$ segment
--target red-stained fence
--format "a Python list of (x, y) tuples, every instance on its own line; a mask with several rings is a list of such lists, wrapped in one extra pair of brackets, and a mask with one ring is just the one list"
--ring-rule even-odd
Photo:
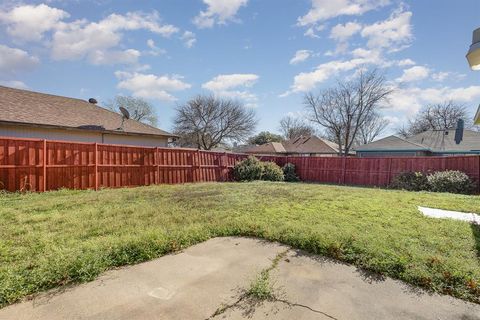
[(426, 173), (430, 172), (448, 170), (456, 170), (463, 171), (473, 179), (479, 187), (480, 175), (480, 156), (448, 156), (446, 157), (406, 157), (384, 158), (324, 157), (287, 157), (283, 161), (284, 163), (289, 162), (295, 164), (297, 169), (297, 173), (302, 181), (319, 182), (337, 184), (372, 186), (385, 186), (389, 185), (393, 178), (401, 172), (418, 171)]
[[(246, 155), (203, 151), (185, 149), (137, 147), (129, 146), (27, 139), (0, 138), (0, 190), (16, 191), (20, 190), (39, 191), (55, 190), (60, 188), (79, 189), (91, 189), (162, 184), (211, 181), (231, 181), (231, 169), (237, 161), (246, 158)], [(434, 171), (450, 169), (464, 171), (476, 181), (480, 181), (480, 156), (438, 157), (360, 158), (261, 156), (261, 160), (275, 162), (280, 165), (290, 162), (296, 165), (298, 174), (303, 181), (372, 186), (386, 186), (398, 173), (406, 171)]]

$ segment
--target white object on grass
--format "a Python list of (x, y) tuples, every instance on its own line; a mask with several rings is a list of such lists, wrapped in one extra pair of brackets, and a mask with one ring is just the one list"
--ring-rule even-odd
[(438, 209), (424, 207), (418, 206), (418, 210), (422, 212), (426, 216), (436, 218), (445, 218), (454, 219), (458, 220), (465, 221), (472, 223), (480, 224), (480, 215), (472, 213), (467, 213), (455, 211), (450, 211)]

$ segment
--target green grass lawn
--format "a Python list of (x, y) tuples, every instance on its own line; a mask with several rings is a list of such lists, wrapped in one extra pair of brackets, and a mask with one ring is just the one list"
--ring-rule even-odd
[(310, 252), (328, 256), (432, 290), (480, 303), (480, 228), (458, 221), (424, 218), (416, 209), (418, 205), (469, 212), (480, 212), (480, 197), (448, 194), (418, 193), (388, 190), (295, 183), (259, 183), (214, 183), (158, 186), (98, 191), (62, 191), (39, 194), (0, 194), (0, 306), (12, 303), (30, 294), (65, 284), (91, 280), (106, 270), (118, 266), (145, 261), (217, 236), (253, 236), (278, 241)]

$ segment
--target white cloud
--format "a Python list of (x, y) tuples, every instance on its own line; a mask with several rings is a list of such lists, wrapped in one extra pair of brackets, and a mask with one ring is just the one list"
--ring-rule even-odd
[(294, 77), (294, 81), (289, 90), (281, 95), (279, 96), (284, 97), (297, 92), (304, 92), (312, 90), (319, 84), (329, 79), (329, 78), (342, 72), (350, 71), (358, 68), (364, 65), (373, 64), (379, 64), (383, 62), (378, 58), (374, 51), (363, 50), (357, 49), (356, 52), (358, 56), (349, 60), (334, 60), (318, 65), (315, 70), (311, 72), (302, 72)]
[(450, 72), (438, 72), (431, 75), (433, 80), (441, 82), (448, 78), (451, 74)]
[(407, 58), (408, 59), (404, 59), (397, 61), (397, 65), (400, 66), (409, 66), (417, 64), (412, 60)]
[(461, 74), (456, 72), (444, 72), (440, 71), (432, 74), (432, 78), (433, 80), (438, 82), (442, 82), (446, 80), (456, 81), (464, 79), (466, 76), (465, 74)]
[(357, 33), (362, 29), (362, 25), (358, 23), (354, 22), (349, 22), (345, 24), (338, 24), (332, 28), (330, 34), (330, 38), (340, 42), (344, 42)]
[(159, 76), (152, 74), (133, 73), (121, 71), (117, 71), (115, 74), (120, 81), (116, 88), (128, 90), (135, 96), (150, 99), (154, 99), (166, 101), (173, 101), (177, 99), (170, 92), (181, 91), (190, 88), (191, 85), (183, 81), (183, 77), (176, 75), (163, 75)]
[(332, 28), (330, 34), (330, 38), (335, 40), (337, 43), (335, 51), (329, 51), (324, 55), (330, 56), (341, 53), (345, 53), (349, 46), (348, 39), (357, 33), (362, 29), (362, 25), (358, 23), (354, 22), (349, 22), (345, 24), (338, 24)]
[(195, 45), (196, 41), (197, 41), (194, 33), (190, 31), (185, 31), (181, 37), (181, 38), (184, 42), (184, 43), (187, 48), (191, 48)]
[(148, 39), (147, 42), (147, 46), (152, 50), (150, 50), (147, 52), (148, 54), (153, 56), (157, 56), (161, 55), (166, 54), (166, 50), (157, 47), (153, 39)]
[(219, 75), (215, 77), (211, 80), (203, 84), (202, 88), (212, 91), (216, 95), (236, 99), (240, 99), (245, 101), (247, 107), (255, 107), (258, 99), (255, 94), (253, 94), (246, 89), (253, 86), (258, 80), (259, 76), (255, 74), (228, 74), (226, 75)]
[(461, 103), (466, 103), (475, 101), (480, 98), (480, 86), (474, 86), (454, 88), (446, 86), (445, 87), (435, 88), (427, 88), (411, 87), (405, 88), (399, 87), (395, 87), (393, 92), (390, 97), (390, 106), (392, 110), (397, 111), (407, 112), (410, 114), (416, 113), (423, 106), (434, 103), (440, 103), (450, 99)]
[(387, 5), (391, 1), (387, 0), (311, 0), (312, 6), (307, 14), (298, 18), (298, 25), (302, 26), (306, 26), (314, 24), (336, 17), (344, 15), (361, 15), (368, 11)]
[(206, 11), (202, 11), (193, 19), (193, 23), (199, 28), (210, 28), (217, 24), (224, 24), (229, 21), (236, 21), (236, 15), (241, 6), (246, 6), (248, 0), (203, 0), (207, 7)]
[(297, 64), (306, 60), (312, 56), (312, 51), (310, 50), (297, 50), (293, 58), (291, 59), (289, 63), (292, 64), (292, 65)]
[(0, 73), (7, 73), (12, 74), (19, 71), (28, 70), (32, 68), (38, 64), (39, 60), (37, 57), (31, 56), (25, 51), (17, 48), (13, 48), (0, 44)]
[(255, 74), (228, 74), (226, 75), (219, 75), (215, 77), (211, 80), (203, 84), (202, 87), (209, 90), (214, 91), (221, 91), (228, 90), (239, 87), (250, 87), (257, 82), (259, 76)]
[[(69, 22), (64, 20), (71, 16), (63, 10), (51, 7), (45, 4), (35, 5), (19, 5), (8, 11), (0, 11), (0, 24), (7, 25), (7, 31), (14, 41), (42, 41), (51, 51), (51, 55), (54, 60), (79, 60), (84, 59), (94, 64), (137, 64), (141, 53), (134, 49), (125, 49), (122, 43), (125, 31), (145, 30), (167, 38), (180, 31), (176, 26), (162, 23), (156, 10), (150, 13), (136, 12), (128, 12), (124, 15), (114, 13), (97, 22), (82, 19)], [(148, 54), (158, 55), (164, 53), (164, 50), (155, 47), (153, 40), (149, 40), (148, 44), (152, 50)], [(192, 45), (195, 41), (187, 31), (182, 38), (186, 41), (187, 45)], [(49, 37), (45, 40), (47, 33)]]
[(129, 64), (133, 65), (138, 63), (138, 59), (141, 54), (138, 50), (130, 49), (122, 51), (105, 51), (99, 50), (92, 52), (89, 56), (89, 60), (92, 64), (97, 65), (104, 65), (125, 64)]
[(318, 31), (322, 31), (325, 29), (325, 25), (321, 24), (323, 25), (312, 26), (308, 28), (304, 34), (306, 36), (313, 38), (320, 38), (320, 36), (318, 36), (316, 32)]
[[(167, 37), (180, 30), (172, 25), (163, 25), (159, 23), (159, 18), (157, 13), (147, 14), (136, 12), (130, 12), (125, 15), (112, 14), (98, 22), (88, 22), (84, 20), (78, 20), (68, 24), (65, 24), (54, 33), (52, 44), (52, 55), (55, 60), (75, 60), (85, 58), (85, 57), (91, 61), (96, 61), (95, 56), (100, 51), (107, 51), (119, 45), (123, 36), (122, 31), (127, 31), (144, 29), (162, 36)], [(123, 61), (129, 60), (136, 62), (133, 58), (133, 50), (128, 53), (123, 53), (124, 56), (128, 55), (128, 59), (123, 59)]]
[(36, 5), (25, 5), (16, 7), (6, 12), (0, 12), (0, 23), (7, 25), (7, 31), (9, 35), (18, 40), (25, 41), (41, 41), (44, 33), (57, 28), (61, 20), (70, 17), (68, 13), (60, 9), (50, 7), (44, 4)]
[(402, 76), (396, 79), (396, 81), (401, 82), (410, 82), (417, 81), (425, 79), (429, 76), (430, 72), (430, 69), (426, 67), (422, 66), (413, 66), (413, 67), (403, 70), (403, 72)]
[(389, 52), (399, 51), (409, 46), (409, 45), (413, 38), (412, 32), (412, 28), (410, 23), (412, 15), (411, 11), (403, 11), (403, 7), (392, 13), (388, 19), (364, 27), (361, 33), (362, 37), (368, 38), (367, 46), (371, 48), (387, 48)]
[(6, 80), (4, 81), (0, 81), (0, 85), (10, 87), (21, 89), (28, 89), (28, 87), (24, 82), (16, 80)]
[(400, 124), (401, 120), (400, 118), (395, 116), (386, 115), (382, 117), (390, 123), (388, 124), (395, 125)]

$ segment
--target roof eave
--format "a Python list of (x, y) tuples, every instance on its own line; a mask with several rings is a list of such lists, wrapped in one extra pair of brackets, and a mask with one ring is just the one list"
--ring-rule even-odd
[(104, 133), (123, 135), (138, 136), (164, 137), (180, 138), (178, 135), (168, 133), (164, 134), (153, 134), (145, 133), (131, 132), (115, 130), (98, 130), (83, 128), (65, 126), (53, 125), (44, 124), (30, 123), (23, 122), (5, 121), (0, 120), (0, 124), (11, 125), (16, 125), (36, 127), (42, 128), (53, 129), (58, 129), (87, 132)]
[(429, 149), (357, 149), (354, 151), (359, 152), (405, 152), (422, 151), (432, 151)]

